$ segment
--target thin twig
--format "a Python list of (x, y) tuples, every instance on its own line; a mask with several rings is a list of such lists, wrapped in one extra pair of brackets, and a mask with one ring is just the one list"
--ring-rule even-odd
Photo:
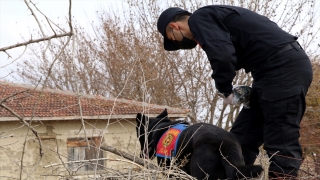
[[(22, 54), (23, 56), (27, 49), (27, 46), (25, 46), (24, 50), (20, 55), (20, 56), (13, 60), (9, 63), (4, 65), (1, 67), (0, 68), (3, 68), (9, 65), (10, 65), (22, 57)], [(11, 57), (10, 55), (9, 57)], [(9, 55), (9, 54), (8, 53), (8, 55)]]
[(23, 117), (20, 116), (10, 108), (5, 105), (6, 104), (1, 103), (0, 106), (1, 107), (2, 107), (7, 110), (15, 116), (23, 123), (29, 128), (30, 128), (39, 141), (40, 148), (39, 152), (40, 150), (40, 156), (42, 156), (43, 155), (42, 142), (40, 137), (35, 129), (31, 126), (30, 125), (29, 123), (25, 121)]
[(63, 165), (64, 167), (68, 172), (70, 174), (69, 168), (66, 167), (68, 166), (66, 166), (64, 161), (63, 161), (59, 152), (59, 148), (58, 144), (57, 139), (55, 139), (57, 150), (56, 149), (56, 154), (57, 154), (59, 159)]
[(49, 36), (33, 40), (31, 39), (28, 41), (22, 43), (18, 43), (14, 45), (9, 46), (1, 48), (0, 47), (0, 51), (5, 51), (9, 49), (12, 49), (18, 47), (24, 46), (35, 43), (39, 43), (40, 42), (49, 40), (55, 38), (59, 38), (67, 36), (69, 36), (69, 37), (73, 35), (73, 34), (74, 33), (70, 32), (68, 33), (67, 33), (56, 35)]
[(221, 151), (221, 147), (223, 143), (222, 141), (219, 148), (219, 150), (221, 155), (224, 160), (226, 160), (226, 161), (230, 166), (234, 167), (237, 171), (237, 173), (238, 171), (240, 175), (241, 174), (246, 180), (247, 178), (241, 173), (243, 172), (241, 172), (229, 161), (228, 160), (222, 153)]
[(12, 134), (4, 136), (0, 136), (0, 140), (1, 139), (9, 138), (15, 136)]
[(10, 98), (22, 93), (29, 91), (30, 90), (22, 90), (24, 91), (20, 91), (16, 93), (14, 93), (9, 96), (8, 96), (1, 100), (0, 104), (4, 103), (5, 102)]
[(79, 163), (91, 162), (95, 162), (101, 160), (115, 161), (126, 162), (137, 166), (142, 169), (144, 168), (144, 167), (134, 162), (126, 160), (121, 159), (107, 158), (101, 158), (97, 159), (91, 159), (87, 160), (71, 161), (65, 162), (53, 164), (45, 166), (43, 167), (46, 168), (47, 168), (55, 166), (63, 165), (65, 166), (66, 164)]
[(58, 28), (65, 33), (66, 33), (64, 30), (57, 25), (50, 19), (41, 11), (40, 11), (36, 5), (36, 4), (31, 1), (29, 2), (33, 4), (32, 5), (36, 8), (37, 11), (43, 15), (46, 19), (51, 29), (54, 33), (55, 34), (57, 34), (54, 30), (52, 26), (51, 27), (51, 22), (53, 24)]
[(41, 25), (41, 24), (38, 19), (33, 10), (29, 5), (30, 4), (26, 1), (28, 0), (24, 0), (24, 1), (31, 13), (31, 14), (35, 19), (35, 20), (37, 23), (43, 36), (46, 36)]

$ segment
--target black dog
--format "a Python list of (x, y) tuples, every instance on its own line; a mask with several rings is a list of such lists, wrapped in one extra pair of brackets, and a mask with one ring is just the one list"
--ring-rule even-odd
[[(264, 169), (259, 165), (245, 165), (240, 145), (232, 133), (216, 126), (204, 123), (199, 123), (192, 125), (182, 121), (173, 121), (167, 118), (167, 112), (165, 109), (160, 115), (153, 119), (139, 113), (136, 117), (137, 125), (137, 136), (140, 142), (141, 148), (141, 156), (153, 159), (157, 153), (157, 159), (159, 166), (162, 163), (169, 167), (171, 161), (170, 156), (175, 158), (175, 164), (180, 164), (181, 169), (192, 176), (198, 179), (202, 179), (206, 178), (214, 180), (219, 179), (236, 179), (258, 177)], [(168, 149), (170, 143), (174, 141), (175, 135), (179, 138), (176, 145), (176, 150)], [(187, 158), (186, 163), (180, 163)]]

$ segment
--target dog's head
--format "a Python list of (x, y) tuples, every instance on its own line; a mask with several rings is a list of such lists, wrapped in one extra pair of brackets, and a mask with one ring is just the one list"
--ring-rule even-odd
[(138, 113), (136, 117), (136, 127), (137, 137), (139, 140), (141, 147), (140, 157), (143, 158), (149, 158), (153, 159), (156, 152), (156, 143), (158, 142), (154, 142), (153, 135), (157, 130), (159, 123), (168, 116), (167, 110), (165, 109), (162, 113), (155, 118), (148, 118), (150, 117), (143, 115), (145, 114)]

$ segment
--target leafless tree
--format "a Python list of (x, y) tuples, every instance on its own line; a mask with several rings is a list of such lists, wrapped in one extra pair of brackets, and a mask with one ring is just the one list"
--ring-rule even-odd
[[(18, 78), (29, 84), (74, 91), (80, 94), (86, 94), (101, 95), (110, 97), (130, 99), (151, 103), (191, 109), (190, 120), (194, 123), (205, 122), (229, 129), (240, 110), (240, 107), (225, 106), (218, 97), (214, 86), (214, 82), (211, 78), (211, 69), (204, 53), (199, 47), (189, 51), (169, 52), (164, 51), (162, 45), (162, 39), (156, 28), (156, 20), (162, 10), (170, 6), (178, 6), (193, 11), (202, 6), (212, 4), (226, 4), (240, 6), (251, 9), (267, 16), (278, 23), (278, 25), (287, 31), (300, 37), (299, 41), (307, 51), (312, 59), (318, 58), (319, 54), (317, 45), (319, 28), (316, 23), (318, 19), (316, 2), (311, 0), (282, 1), (278, 0), (224, 0), (186, 1), (178, 0), (170, 1), (150, 0), (146, 1), (134, 0), (127, 0), (123, 12), (109, 12), (101, 9), (98, 13), (99, 26), (92, 25), (92, 33), (88, 33), (87, 29), (74, 24), (71, 18), (71, 10), (67, 22), (69, 31), (55, 24), (42, 13), (32, 1), (25, 0), (25, 3), (39, 25), (39, 33), (32, 36), (37, 38), (28, 40), (11, 46), (0, 48), (0, 52), (4, 52), (10, 57), (9, 49), (24, 46), (31, 52), (32, 57), (24, 60), (17, 69)], [(63, 166), (68, 175), (73, 175), (66, 165), (73, 162), (65, 162), (65, 157), (59, 151), (58, 142), (56, 150), (41, 144), (39, 139), (40, 156), (43, 149), (54, 152), (62, 163), (49, 165), (45, 168)], [(250, 74), (245, 74), (241, 69), (237, 74), (233, 84), (251, 85), (252, 80)], [(45, 18), (51, 33), (44, 31), (43, 24), (39, 22), (34, 10), (39, 11)], [(34, 170), (27, 171), (23, 169), (23, 153), (20, 162), (16, 164), (21, 167), (20, 179), (25, 173), (28, 179)], [(28, 127), (37, 136), (37, 132), (33, 128), (32, 122), (24, 122), (20, 115), (16, 114), (23, 124)], [(85, 121), (81, 118), (82, 130), (86, 131)], [(127, 178), (128, 174), (117, 172), (119, 177)], [(99, 150), (111, 150), (104, 146), (97, 146)], [(137, 173), (136, 178), (145, 177), (146, 171), (143, 175)], [(0, 104), (2, 108), (6, 108), (3, 98)], [(85, 163), (97, 162), (97, 158)], [(94, 124), (89, 124), (93, 129), (97, 129)], [(184, 176), (185, 179), (193, 179), (188, 176)], [(152, 176), (154, 172), (148, 172)]]
[[(62, 28), (55, 23), (46, 16), (37, 6), (33, 1), (29, 0), (23, 0), (26, 6), (37, 23), (39, 30), (39, 35), (34, 39), (32, 35), (31, 38), (24, 42), (19, 43), (5, 47), (0, 47), (0, 52), (6, 53), (8, 56), (9, 63), (6, 65), (0, 68), (1, 69), (19, 59), (26, 51), (28, 47), (35, 43), (38, 43), (46, 46), (46, 50), (42, 51), (41, 57), (46, 59), (46, 52), (48, 48), (50, 48), (52, 40), (58, 39), (66, 37), (65, 45), (69, 43), (73, 35), (72, 16), (71, 11), (72, 5), (71, 0), (69, 2), (69, 7), (68, 18), (67, 22), (69, 30), (67, 31)], [(14, 160), (20, 171), (19, 175), (20, 179), (25, 177), (28, 179), (34, 171), (39, 165), (42, 159), (44, 153), (43, 148), (42, 142), (38, 133), (35, 128), (32, 124), (32, 119), (27, 122), (24, 117), (17, 113), (5, 104), (9, 101), (16, 96), (25, 92), (26, 91), (15, 93), (7, 97), (0, 97), (0, 107), (8, 111), (20, 120), (23, 125), (17, 128), (25, 126), (28, 128), (23, 145), (21, 156), (17, 161)], [(39, 145), (39, 157), (36, 162), (34, 166), (30, 167), (29, 166), (29, 170), (26, 169), (24, 160), (26, 152), (26, 145), (29, 132), (30, 131), (34, 134)], [(26, 48), (20, 56), (16, 59), (12, 60), (11, 61), (12, 57), (9, 52), (10, 50), (23, 46)], [(51, 35), (47, 35), (48, 32), (44, 30), (43, 23), (40, 22), (39, 17), (37, 13), (44, 17), (51, 31)], [(53, 62), (46, 70), (48, 75), (49, 74), (54, 63), (59, 57), (58, 55), (53, 57)], [(9, 138), (14, 135), (2, 136), (4, 134), (6, 134), (11, 131), (1, 132), (1, 137), (2, 138)], [(66, 46), (62, 46), (64, 47), (60, 47), (60, 51), (63, 51)], [(44, 84), (47, 82), (47, 78), (44, 79)], [(6, 150), (2, 145), (0, 147)], [(34, 110), (37, 108), (35, 104)]]
[[(307, 0), (289, 1), (270, 0), (248, 1), (234, 1), (228, 0), (212, 1), (169, 1), (165, 2), (153, 0), (145, 1), (127, 0), (128, 8), (124, 8), (122, 13), (116, 12), (112, 13), (102, 10), (98, 12), (100, 25), (98, 27), (91, 25), (95, 35), (89, 34), (81, 27), (77, 27), (75, 59), (75, 66), (72, 65), (71, 51), (66, 49), (54, 67), (54, 71), (49, 73), (48, 86), (54, 88), (65, 89), (75, 91), (74, 82), (80, 82), (79, 87), (80, 92), (115, 97), (122, 90), (120, 97), (142, 101), (148, 101), (152, 103), (191, 108), (190, 119), (194, 122), (202, 121), (228, 128), (232, 125), (234, 119), (239, 111), (239, 107), (224, 106), (217, 96), (213, 81), (210, 76), (211, 70), (205, 55), (199, 47), (191, 51), (165, 52), (162, 47), (161, 35), (156, 30), (156, 18), (164, 8), (171, 6), (179, 6), (191, 11), (208, 4), (227, 4), (245, 7), (265, 15), (277, 22), (279, 26), (291, 33), (300, 37), (299, 41), (308, 52), (311, 58), (317, 55), (318, 49), (316, 45), (319, 27), (315, 25), (318, 18), (316, 5), (314, 1)], [(18, 70), (19, 76), (26, 82), (34, 84), (39, 81), (39, 77), (48, 74), (47, 70), (51, 62), (39, 56), (35, 56), (32, 60), (28, 59), (21, 63)], [(239, 70), (233, 84), (251, 85), (251, 75)], [(48, 49), (53, 54), (57, 53), (53, 47), (61, 47), (62, 42), (58, 42)], [(135, 67), (130, 77), (129, 74), (131, 67)], [(40, 52), (45, 50), (47, 46), (43, 46)], [(125, 88), (124, 86), (125, 80), (129, 80)], [(35, 55), (40, 53), (34, 51)]]

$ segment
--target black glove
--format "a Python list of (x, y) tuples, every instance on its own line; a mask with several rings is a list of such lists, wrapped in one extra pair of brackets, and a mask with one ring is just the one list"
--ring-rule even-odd
[(249, 103), (250, 105), (250, 97), (252, 89), (251, 87), (247, 86), (239, 85), (235, 85), (233, 88), (233, 102), (235, 102), (240, 105), (242, 102), (244, 106), (244, 108), (250, 108)]

